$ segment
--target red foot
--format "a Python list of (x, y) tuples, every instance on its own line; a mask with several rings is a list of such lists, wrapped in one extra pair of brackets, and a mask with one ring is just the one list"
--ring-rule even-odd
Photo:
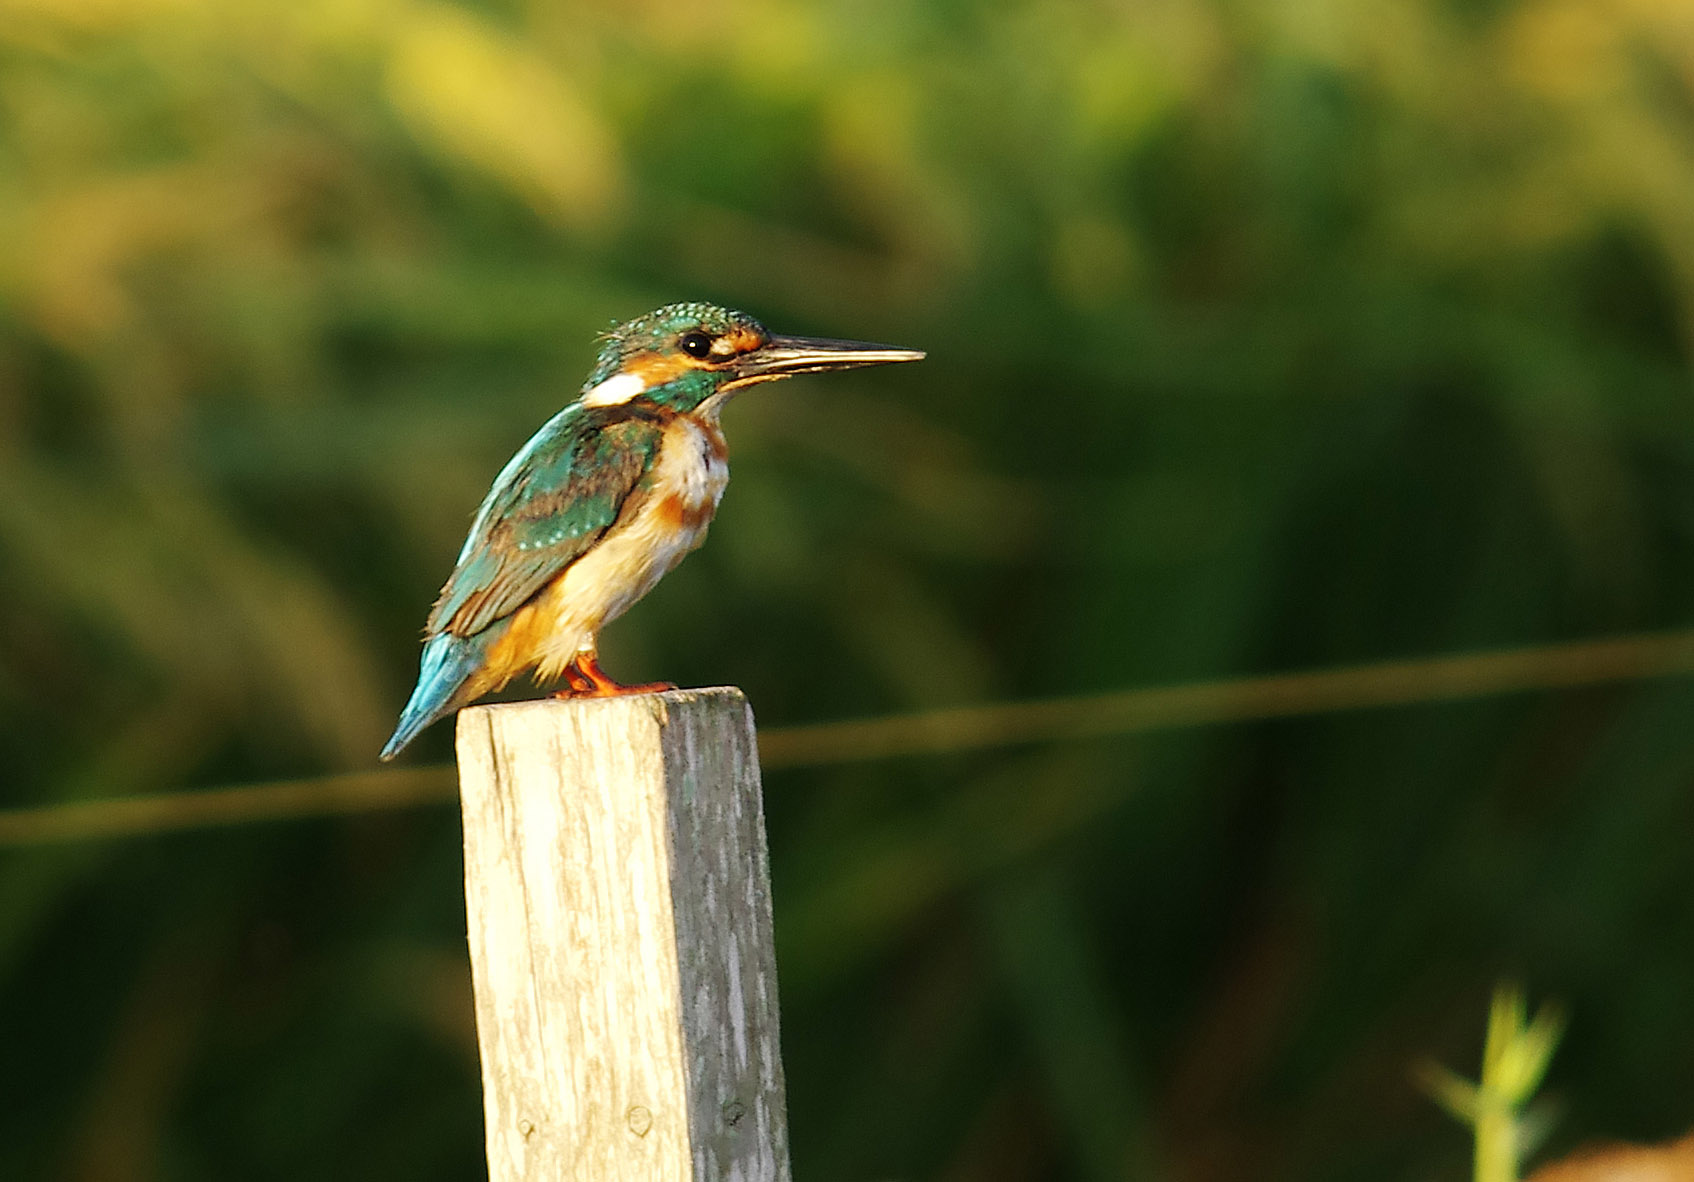
[(674, 683), (660, 682), (626, 686), (616, 682), (601, 669), (595, 653), (582, 653), (563, 672), (570, 688), (556, 692), (552, 697), (560, 699), (583, 697), (605, 697), (668, 691), (678, 688)]

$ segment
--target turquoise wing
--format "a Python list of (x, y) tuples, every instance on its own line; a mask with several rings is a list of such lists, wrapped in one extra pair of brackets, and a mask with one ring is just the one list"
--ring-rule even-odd
[(659, 447), (663, 426), (647, 417), (612, 418), (575, 404), (554, 417), (516, 454), (497, 479), (479, 510), (455, 568), (433, 608), (425, 629), (429, 635), (473, 636), (518, 609), (585, 552), (612, 525), (631, 498), (645, 495), (648, 474)]

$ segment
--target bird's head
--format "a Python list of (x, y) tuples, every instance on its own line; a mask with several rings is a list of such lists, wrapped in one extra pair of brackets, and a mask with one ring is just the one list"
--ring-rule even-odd
[(920, 351), (867, 343), (773, 335), (749, 315), (702, 303), (683, 303), (666, 306), (619, 326), (609, 333), (580, 398), (584, 405), (605, 407), (642, 400), (684, 413), (703, 410), (714, 414), (728, 395), (749, 385), (804, 373), (923, 359)]

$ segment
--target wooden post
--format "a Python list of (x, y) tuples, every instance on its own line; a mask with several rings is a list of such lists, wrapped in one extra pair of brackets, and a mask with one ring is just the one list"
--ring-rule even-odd
[(491, 1182), (790, 1182), (768, 874), (757, 751), (751, 712), (740, 690), (720, 688), (603, 699), (526, 702), (466, 709), (458, 717), (457, 739), (464, 824), (467, 906)]

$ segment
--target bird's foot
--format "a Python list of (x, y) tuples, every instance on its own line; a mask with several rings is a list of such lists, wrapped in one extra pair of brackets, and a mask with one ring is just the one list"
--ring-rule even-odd
[(582, 697), (606, 697), (670, 691), (678, 688), (674, 683), (664, 682), (624, 685), (615, 681), (600, 668), (595, 654), (585, 653), (579, 655), (563, 672), (570, 688), (556, 692), (553, 697), (563, 699)]

